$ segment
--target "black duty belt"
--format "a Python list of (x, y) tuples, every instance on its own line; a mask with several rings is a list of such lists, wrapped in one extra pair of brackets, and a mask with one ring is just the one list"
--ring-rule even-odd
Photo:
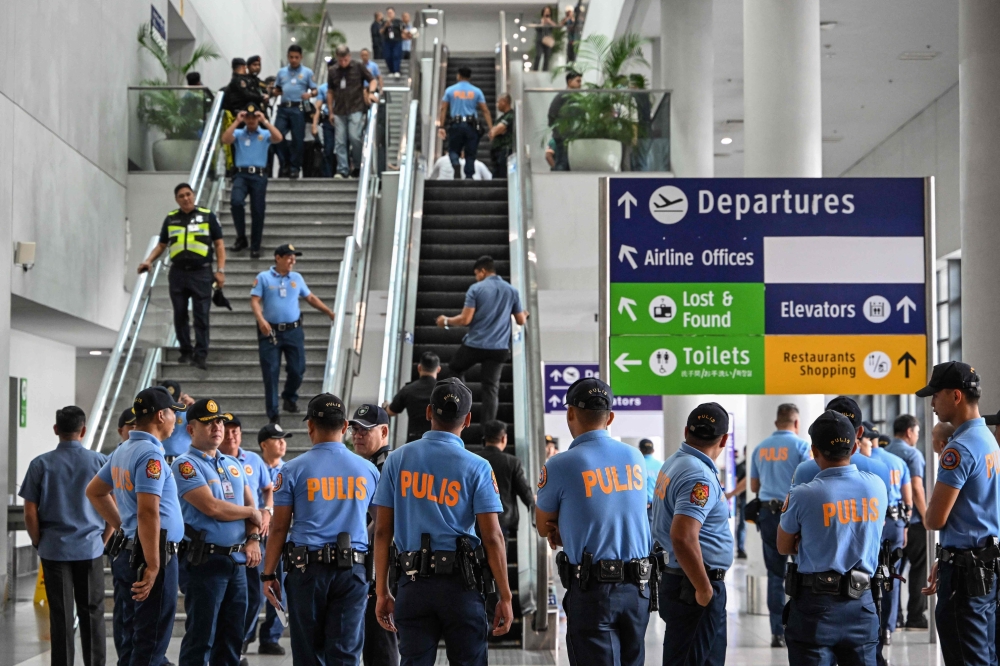
[(777, 500), (761, 501), (761, 502), (761, 508), (768, 508), (771, 512), (776, 514), (780, 512), (783, 505), (783, 501)]
[(273, 330), (281, 332), (288, 330), (292, 330), (298, 328), (303, 324), (301, 319), (295, 322), (285, 323), (272, 323), (268, 322), (269, 325)]
[(234, 170), (238, 173), (242, 173), (256, 175), (266, 175), (266, 167), (259, 167), (251, 166), (249, 167), (238, 167)]
[(207, 543), (205, 545), (205, 554), (219, 554), (228, 556), (236, 553), (240, 553), (245, 551), (246, 544), (243, 543), (230, 546), (222, 546), (217, 544)]
[[(175, 555), (177, 551), (177, 542), (166, 542), (164, 552), (168, 555)], [(136, 543), (138, 542), (138, 538), (134, 539), (126, 539), (122, 550), (133, 551)]]
[(281, 107), (288, 108), (296, 108), (301, 109), (303, 102), (282, 101), (280, 104)]
[[(327, 564), (336, 563), (335, 552), (336, 549), (331, 547), (330, 551), (325, 548), (306, 552), (307, 563), (313, 563), (318, 562)], [(354, 564), (365, 564), (366, 553), (352, 549), (352, 560)]]
[[(728, 570), (722, 569), (706, 569), (706, 572), (710, 581), (715, 582), (724, 581)], [(687, 575), (681, 568), (669, 567), (664, 567), (664, 573), (678, 576), (687, 577)]]
[[(603, 583), (621, 583), (625, 582), (642, 585), (648, 583), (650, 579), (650, 557), (626, 561), (620, 560), (602, 560), (594, 562), (589, 566), (589, 581)], [(579, 580), (584, 565), (570, 565), (571, 578)], [(640, 572), (645, 570), (645, 576)]]
[(983, 547), (970, 549), (957, 549), (937, 545), (936, 554), (938, 560), (961, 567), (981, 566), (986, 565), (991, 566), (1000, 556), (1000, 547), (998, 547), (996, 537), (990, 537), (991, 543)]
[(462, 116), (451, 116), (450, 120), (452, 124), (465, 123), (474, 124), (478, 123), (478, 115), (464, 115)]
[(863, 592), (871, 588), (871, 576), (861, 571), (852, 570), (844, 574), (831, 571), (816, 573), (795, 574), (798, 578), (799, 590), (808, 588), (814, 593), (835, 596), (847, 596), (853, 598), (859, 598)]
[(171, 263), (171, 270), (177, 270), (187, 272), (193, 272), (202, 271), (206, 269), (211, 269), (211, 263), (209, 262), (198, 264), (188, 264), (175, 261)]

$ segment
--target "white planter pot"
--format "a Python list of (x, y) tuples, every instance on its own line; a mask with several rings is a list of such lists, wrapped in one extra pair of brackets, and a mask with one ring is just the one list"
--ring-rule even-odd
[(163, 139), (153, 143), (152, 150), (154, 169), (158, 171), (172, 171), (189, 172), (196, 158), (199, 145), (199, 140), (171, 139)]
[(568, 156), (571, 171), (596, 172), (621, 172), (622, 144), (618, 140), (602, 139), (579, 139), (568, 143)]

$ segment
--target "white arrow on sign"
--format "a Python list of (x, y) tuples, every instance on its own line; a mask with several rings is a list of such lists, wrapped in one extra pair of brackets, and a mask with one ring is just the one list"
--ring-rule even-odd
[(629, 371), (628, 366), (641, 365), (643, 361), (639, 360), (628, 360), (629, 355), (627, 352), (621, 354), (614, 362), (617, 367), (623, 372), (628, 373)]
[(628, 315), (634, 323), (637, 319), (631, 307), (632, 306), (636, 305), (636, 301), (625, 297), (621, 297), (618, 307), (619, 314), (622, 314), (623, 311), (627, 311)]
[(622, 262), (627, 259), (633, 270), (638, 268), (633, 256), (637, 251), (634, 247), (622, 244), (620, 250), (618, 257), (620, 262)]
[(554, 406), (552, 407), (557, 407), (561, 404), (561, 400), (556, 396), (554, 395), (550, 397), (549, 402)]
[(626, 220), (630, 219), (631, 210), (631, 206), (638, 204), (637, 200), (630, 192), (626, 191), (618, 200), (618, 206), (622, 206), (624, 203), (625, 209), (625, 218)]
[(550, 374), (550, 378), (551, 377), (553, 381), (559, 381), (561, 377), (561, 373), (558, 369), (554, 369)]
[(916, 311), (917, 307), (915, 303), (907, 296), (904, 296), (902, 300), (896, 305), (896, 310), (903, 310), (903, 314), (904, 324), (910, 324), (910, 310)]

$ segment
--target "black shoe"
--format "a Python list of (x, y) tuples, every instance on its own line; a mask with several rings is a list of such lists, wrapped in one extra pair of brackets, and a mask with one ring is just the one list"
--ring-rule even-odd
[(259, 249), (258, 251), (251, 250), (250, 253), (250, 258), (253, 259), (259, 259), (260, 257), (260, 253)]
[(459, 180), (463, 177), (462, 176), (461, 170), (456, 168), (454, 171), (453, 179), (455, 180)]
[(282, 656), (286, 654), (286, 650), (280, 645), (276, 643), (267, 643), (261, 642), (258, 649), (258, 654), (273, 655), (277, 655)]
[(908, 617), (904, 627), (907, 629), (928, 629), (928, 621), (925, 615), (921, 614), (920, 616), (914, 617)]
[(280, 423), (280, 415), (269, 416), (269, 423), (273, 424)]
[(241, 657), (240, 662), (240, 666), (249, 666), (249, 662), (247, 658), (245, 657)]
[(283, 399), (283, 410), (289, 413), (298, 413), (299, 409), (296, 403), (292, 401), (287, 399)]
[(191, 365), (201, 370), (207, 370), (207, 362), (205, 358), (200, 357), (196, 357), (191, 361)]
[(738, 550), (737, 555), (737, 559), (742, 559), (744, 560), (748, 558), (747, 553), (743, 550)]
[(189, 352), (182, 352), (178, 358), (178, 364), (189, 364), (192, 359), (192, 354)]
[(241, 654), (244, 655), (248, 653), (248, 649), (250, 644), (250, 641), (244, 641), (242, 645), (242, 649)]
[(248, 241), (244, 236), (236, 239), (235, 243), (228, 249), (233, 252), (238, 252), (246, 249), (249, 245)]
[(883, 639), (882, 641), (883, 645), (891, 645), (891, 638), (892, 634), (890, 630), (885, 630), (883, 634)]
[(299, 175), (299, 174), (298, 170), (291, 170), (288, 175), (289, 179), (298, 179)]
[(771, 644), (771, 648), (785, 648), (786, 646), (785, 637), (782, 635), (772, 635)]

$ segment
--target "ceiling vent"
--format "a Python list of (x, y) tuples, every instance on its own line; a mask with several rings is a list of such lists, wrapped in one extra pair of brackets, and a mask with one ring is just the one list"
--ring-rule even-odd
[(898, 60), (923, 61), (932, 60), (938, 56), (941, 52), (933, 51), (907, 51), (902, 53), (898, 56)]

